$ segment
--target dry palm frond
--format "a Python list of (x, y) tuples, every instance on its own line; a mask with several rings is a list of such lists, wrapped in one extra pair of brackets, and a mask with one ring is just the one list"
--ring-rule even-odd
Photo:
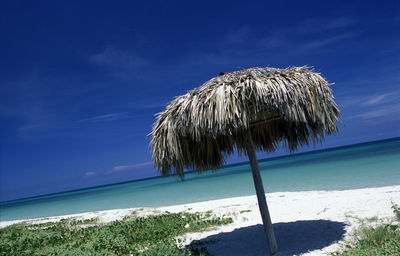
[(151, 148), (155, 163), (155, 167), (161, 171), (164, 176), (170, 174), (172, 169), (179, 175), (183, 177), (185, 168), (198, 170), (215, 169), (222, 167), (226, 156), (233, 153), (235, 149), (241, 152), (245, 152), (245, 136), (250, 130), (256, 149), (267, 151), (274, 151), (280, 142), (284, 142), (289, 151), (294, 151), (299, 145), (308, 144), (311, 139), (314, 143), (321, 140), (325, 134), (331, 134), (337, 130), (336, 123), (340, 114), (328, 83), (319, 73), (314, 72), (307, 67), (293, 67), (287, 69), (265, 68), (250, 68), (228, 73), (223, 73), (183, 95), (176, 98), (159, 114), (150, 134), (151, 140)]

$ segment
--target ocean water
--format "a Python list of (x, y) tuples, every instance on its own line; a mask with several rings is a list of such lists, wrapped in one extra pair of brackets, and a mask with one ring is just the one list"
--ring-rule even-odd
[[(250, 195), (255, 193), (250, 167), (248, 163), (224, 167), (214, 172), (206, 171), (201, 174), (193, 173), (186, 174), (183, 182), (179, 177), (155, 178), (80, 190), (0, 203), (0, 221), (53, 216), (103, 210), (138, 207), (148, 207), (163, 206)], [(342, 190), (346, 189), (395, 185), (400, 185), (400, 137), (388, 140), (366, 143), (269, 159), (258, 161), (266, 193), (271, 192), (317, 190)]]

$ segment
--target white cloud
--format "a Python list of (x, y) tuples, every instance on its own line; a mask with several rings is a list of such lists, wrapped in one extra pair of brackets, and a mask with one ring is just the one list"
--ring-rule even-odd
[(265, 49), (281, 47), (285, 47), (290, 43), (284, 36), (276, 34), (277, 35), (270, 35), (261, 39), (258, 44), (261, 48), (267, 48)]
[(96, 116), (83, 119), (76, 121), (78, 123), (97, 122), (106, 122), (118, 120), (127, 119), (132, 117), (126, 112), (121, 112), (119, 113), (114, 113)]
[(137, 104), (137, 107), (141, 109), (149, 109), (160, 108), (164, 108), (168, 105), (167, 101), (161, 101), (163, 102), (150, 103), (146, 104), (146, 103), (141, 104)]
[(90, 177), (98, 175), (97, 174), (97, 173), (93, 171), (88, 171), (90, 172), (86, 172), (84, 176), (85, 177)]
[[(268, 33), (259, 39), (253, 40), (254, 44), (251, 50), (260, 49), (272, 49), (278, 48), (298, 49), (294, 52), (301, 53), (307, 50), (310, 50), (322, 47), (344, 40), (353, 38), (358, 36), (360, 32), (350, 30), (350, 27), (358, 21), (353, 18), (345, 16), (329, 19), (325, 18), (315, 19), (310, 19), (295, 25), (286, 27), (282, 29), (276, 30), (272, 28), (268, 29)], [(251, 45), (249, 38), (255, 37), (253, 32), (248, 28), (237, 29), (236, 33), (229, 32), (226, 38), (230, 38), (229, 42), (245, 42)], [(346, 30), (341, 29), (346, 27)], [(223, 46), (226, 47), (225, 43)]]
[(358, 36), (358, 33), (348, 32), (346, 33), (345, 33), (337, 35), (331, 37), (323, 38), (319, 40), (316, 40), (308, 42), (300, 46), (299, 48), (303, 50), (309, 50), (322, 47), (336, 42), (341, 41), (345, 39), (349, 39)]
[[(396, 90), (398, 91), (384, 92), (379, 94), (365, 95), (358, 95), (362, 93), (361, 92), (357, 95), (357, 93), (353, 92), (352, 94), (357, 96), (346, 96), (341, 98), (340, 101), (340, 106), (345, 107), (343, 108), (350, 107), (359, 106), (370, 107), (379, 105), (381, 106), (385, 104), (393, 104), (397, 103), (398, 99), (400, 96), (400, 90)], [(376, 82), (377, 85), (380, 82)]]
[(151, 161), (147, 162), (139, 163), (138, 164), (118, 166), (114, 167), (110, 172), (107, 173), (115, 173), (119, 172), (135, 170), (140, 168), (145, 167), (152, 166), (153, 164), (153, 162)]
[[(342, 109), (343, 113), (349, 113), (349, 118), (353, 118), (364, 119), (362, 120), (378, 123), (382, 123), (396, 121), (400, 120), (400, 104), (398, 100), (400, 96), (400, 90), (396, 90), (398, 91), (384, 92), (377, 94), (347, 97), (341, 100), (339, 105)], [(354, 96), (357, 94), (353, 92)]]
[(365, 102), (364, 105), (375, 105), (375, 104), (383, 102), (384, 100), (390, 98), (388, 97), (394, 94), (392, 93), (383, 93), (385, 94), (377, 95), (373, 96), (373, 97)]
[(368, 110), (362, 113), (355, 116), (364, 119), (372, 119), (385, 117), (390, 118), (394, 120), (396, 120), (400, 118), (400, 103), (395, 103), (397, 104), (392, 104), (379, 107), (379, 108)]
[(132, 53), (127, 51), (118, 50), (113, 47), (107, 47), (104, 51), (94, 54), (90, 56), (90, 60), (97, 65), (106, 66), (117, 68), (128, 69), (136, 68), (144, 66), (148, 64), (147, 60)]
[(327, 18), (315, 18), (306, 20), (295, 27), (294, 27), (293, 31), (302, 34), (306, 34), (317, 33), (325, 31), (339, 29), (343, 28), (347, 28), (357, 22), (357, 20), (351, 17), (345, 16), (339, 16), (341, 17)]
[(89, 56), (89, 60), (93, 63), (100, 67), (105, 68), (108, 75), (121, 80), (128, 81), (135, 77), (139, 74), (139, 70), (145, 66), (149, 65), (149, 61), (146, 59), (133, 52), (121, 50), (114, 47), (107, 47), (106, 49), (93, 55)]
[(352, 25), (358, 21), (354, 19), (355, 18), (344, 16), (342, 17), (338, 17), (331, 20), (327, 22), (326, 27), (328, 29), (334, 29), (347, 27), (351, 25)]

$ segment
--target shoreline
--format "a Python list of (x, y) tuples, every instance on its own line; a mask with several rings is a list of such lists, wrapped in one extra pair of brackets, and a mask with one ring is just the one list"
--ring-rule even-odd
[[(400, 185), (383, 187), (327, 191), (279, 192), (266, 194), (268, 204), (278, 243), (279, 249), (278, 255), (308, 254), (304, 255), (324, 255), (339, 249), (342, 240), (347, 238), (350, 232), (360, 224), (360, 219), (378, 217), (379, 220), (390, 220), (393, 216), (392, 203), (400, 204)], [(25, 222), (29, 224), (58, 221), (62, 219), (71, 218), (84, 219), (99, 218), (99, 223), (105, 223), (121, 219), (125, 216), (130, 215), (134, 212), (139, 216), (169, 212), (187, 211), (192, 212), (204, 212), (210, 210), (217, 216), (229, 216), (233, 218), (234, 222), (228, 225), (219, 227), (210, 231), (189, 234), (185, 235), (187, 245), (194, 240), (198, 240), (205, 244), (209, 252), (213, 255), (248, 255), (249, 251), (254, 253), (249, 255), (262, 255), (267, 252), (260, 214), (258, 208), (256, 196), (253, 195), (170, 206), (151, 208), (138, 208), (120, 209), (82, 213), (43, 218), (7, 221), (0, 221), (0, 229), (13, 224)]]

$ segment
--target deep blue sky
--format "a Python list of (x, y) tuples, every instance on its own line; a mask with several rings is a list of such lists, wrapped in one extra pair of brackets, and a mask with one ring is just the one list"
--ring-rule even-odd
[[(151, 130), (155, 115), (175, 96), (185, 93), (223, 71), (230, 71), (252, 66), (285, 68), (294, 65), (311, 65), (330, 81), (342, 114), (339, 133), (326, 139), (322, 145), (302, 149), (312, 150), (400, 136), (400, 1), (394, 1), (213, 1), (13, 1), (0, 2), (0, 187), (0, 201), (109, 183), (125, 181), (157, 175), (152, 165), (147, 135)], [(247, 160), (242, 157), (230, 157), (228, 163)], [(272, 156), (260, 152), (259, 158)], [(271, 155), (288, 154), (282, 151)]]

